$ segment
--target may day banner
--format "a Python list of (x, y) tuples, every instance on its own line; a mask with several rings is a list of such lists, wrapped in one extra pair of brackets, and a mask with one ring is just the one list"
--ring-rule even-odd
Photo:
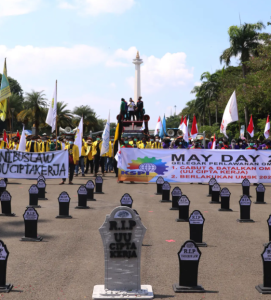
[(36, 153), (24, 152), (8, 150), (0, 150), (0, 177), (7, 178), (19, 178), (30, 179), (36, 178), (40, 175), (42, 175), (46, 178), (50, 179), (59, 178), (68, 178), (68, 151), (56, 151), (40, 153)]
[(155, 182), (159, 176), (163, 177), (166, 181), (173, 182), (207, 182), (214, 177), (220, 182), (236, 183), (240, 183), (247, 177), (252, 183), (267, 182), (271, 181), (271, 151), (241, 150), (228, 150), (182, 149), (173, 150), (129, 149), (121, 148), (121, 154), (122, 158), (118, 176), (120, 181)]

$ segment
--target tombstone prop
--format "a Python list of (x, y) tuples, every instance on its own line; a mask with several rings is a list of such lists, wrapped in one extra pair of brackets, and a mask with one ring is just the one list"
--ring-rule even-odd
[(203, 287), (198, 284), (198, 269), (199, 261), (201, 256), (201, 252), (198, 248), (194, 241), (188, 240), (183, 245), (178, 253), (179, 265), (179, 283), (173, 284), (173, 289), (175, 293), (204, 293), (205, 291)]
[(86, 183), (87, 195), (87, 200), (90, 201), (95, 201), (97, 200), (93, 198), (94, 192), (94, 188), (95, 186), (93, 181), (91, 180), (90, 180)]
[(26, 207), (32, 207), (39, 208), (42, 206), (38, 205), (38, 189), (37, 185), (31, 185), (31, 187), (29, 189), (29, 206)]
[(121, 206), (126, 206), (132, 208), (133, 200), (131, 196), (127, 193), (125, 193), (122, 197), (120, 201)]
[(256, 188), (256, 202), (253, 203), (256, 204), (266, 204), (266, 202), (264, 202), (265, 190), (265, 186), (261, 183), (260, 182)]
[(175, 187), (172, 191), (172, 208), (171, 206), (170, 210), (179, 210), (178, 201), (181, 196), (182, 196), (182, 192), (180, 188), (179, 187)]
[(194, 210), (191, 214), (189, 218), (190, 236), (190, 240), (193, 240), (199, 248), (200, 247), (207, 247), (207, 244), (203, 242), (202, 243), (203, 237), (203, 227), (205, 220), (205, 219), (199, 210)]
[(40, 175), (37, 180), (37, 182), (40, 180), (44, 180), (42, 181), (46, 182), (46, 180), (44, 176), (42, 175)]
[(104, 285), (95, 285), (93, 290), (92, 299), (150, 299), (154, 297), (151, 285), (141, 285), (141, 267), (140, 263), (141, 259), (141, 253), (142, 243), (146, 230), (139, 217), (131, 208), (123, 206), (117, 207), (108, 215), (107, 215), (104, 223), (99, 230), (102, 238), (104, 250), (105, 274), (105, 278)]
[(188, 222), (189, 220), (189, 211), (190, 201), (186, 195), (182, 195), (179, 199), (178, 201), (179, 217), (179, 218), (175, 220), (178, 222)]
[(25, 213), (23, 214), (25, 226), (25, 237), (21, 238), (21, 241), (35, 241), (39, 242), (42, 241), (43, 238), (37, 235), (37, 228), (38, 218), (39, 216), (36, 210), (32, 207), (28, 207), (25, 211)]
[(238, 222), (254, 222), (250, 217), (251, 200), (250, 199), (247, 195), (243, 195), (240, 200), (239, 202), (240, 208), (240, 219), (237, 219)]
[(78, 206), (74, 207), (77, 209), (89, 209), (90, 207), (86, 205), (87, 203), (87, 190), (85, 186), (86, 185), (81, 185), (78, 189), (77, 194), (78, 192)]
[(15, 216), (15, 214), (13, 213), (11, 213), (11, 196), (8, 191), (4, 191), (1, 196), (0, 198), (1, 200), (1, 204), (2, 214), (0, 214), (0, 216)]
[(208, 185), (209, 187), (209, 195), (208, 193), (207, 197), (211, 197), (212, 195), (212, 186), (216, 183), (217, 183), (216, 179), (215, 178), (211, 178), (209, 181)]
[(171, 202), (170, 197), (170, 192), (171, 188), (170, 184), (166, 181), (165, 181), (162, 186), (162, 200), (159, 202)]
[(212, 193), (211, 197), (212, 197), (211, 201), (208, 203), (215, 204), (220, 204), (220, 201), (219, 201), (221, 189), (220, 185), (217, 183), (215, 183), (212, 187)]
[(69, 212), (70, 198), (67, 192), (66, 193), (65, 191), (61, 193), (58, 198), (59, 206), (59, 215), (55, 217), (58, 218), (62, 218), (69, 219), (73, 217), (69, 215)]
[[(267, 220), (268, 227), (269, 231), (269, 242), (271, 242), (271, 216), (270, 214)], [(267, 243), (263, 245), (265, 247), (269, 244)]]
[(102, 190), (103, 182), (103, 178), (101, 176), (97, 176), (95, 179), (95, 193), (98, 194), (104, 194)]
[(246, 196), (251, 197), (250, 194), (250, 182), (246, 177), (242, 182), (242, 187), (243, 195), (248, 195)]
[(45, 198), (45, 193), (46, 185), (45, 181), (41, 179), (41, 181), (40, 179), (37, 183), (38, 191), (38, 196), (39, 200), (47, 200), (49, 199)]
[(223, 188), (220, 193), (221, 201), (221, 208), (217, 210), (222, 211), (232, 211), (232, 209), (230, 209), (230, 196), (231, 194), (229, 190), (227, 189), (229, 188)]
[(162, 193), (162, 186), (164, 182), (164, 178), (160, 176), (161, 177), (158, 177), (156, 181), (157, 187), (157, 193), (154, 195), (161, 195)]
[(263, 263), (263, 284), (258, 285), (255, 287), (259, 293), (266, 294), (271, 294), (271, 242), (269, 242), (264, 249), (263, 253), (261, 255)]
[(0, 197), (1, 195), (6, 189), (7, 184), (5, 180), (3, 179), (1, 179), (0, 182)]
[(6, 245), (4, 244), (2, 240), (0, 240), (0, 293), (8, 293), (12, 290), (13, 286), (12, 284), (7, 284), (6, 281), (7, 263), (9, 252), (7, 249)]

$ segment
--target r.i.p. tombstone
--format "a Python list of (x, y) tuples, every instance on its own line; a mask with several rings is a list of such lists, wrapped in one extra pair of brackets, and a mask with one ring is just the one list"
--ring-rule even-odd
[(179, 209), (178, 202), (179, 198), (182, 196), (182, 192), (180, 188), (179, 187), (175, 187), (172, 191), (172, 208), (171, 206), (170, 210), (177, 210)]
[(98, 194), (104, 194), (102, 190), (103, 184), (103, 178), (101, 176), (97, 176), (95, 179), (95, 193)]
[(248, 195), (246, 196), (251, 197), (250, 194), (250, 182), (246, 177), (242, 182), (242, 189), (243, 195)]
[(65, 191), (61, 193), (58, 198), (59, 206), (59, 215), (55, 217), (58, 218), (62, 218), (69, 219), (73, 217), (69, 215), (69, 210), (70, 198), (67, 192), (66, 193)]
[(162, 193), (162, 186), (164, 182), (164, 178), (160, 176), (159, 176), (156, 181), (157, 187), (157, 191), (156, 195), (161, 195)]
[(44, 180), (40, 179), (37, 183), (38, 191), (38, 196), (39, 200), (47, 200), (49, 199), (45, 198), (45, 194), (46, 184)]
[(190, 201), (186, 195), (182, 195), (179, 199), (178, 201), (179, 217), (179, 218), (175, 220), (178, 222), (188, 222), (189, 220), (189, 211)]
[(264, 249), (263, 253), (261, 255), (263, 263), (263, 284), (257, 285), (255, 288), (257, 289), (259, 293), (266, 294), (271, 294), (271, 242), (269, 242)]
[(0, 182), (0, 197), (1, 195), (6, 189), (7, 184), (5, 180), (3, 179), (1, 179)]
[(265, 190), (265, 186), (261, 183), (259, 183), (256, 188), (256, 202), (253, 203), (258, 204), (266, 204), (266, 202), (264, 202)]
[(222, 211), (233, 211), (230, 208), (230, 196), (231, 194), (228, 188), (227, 189), (226, 187), (222, 189), (220, 193), (221, 201), (221, 208), (217, 210)]
[(31, 187), (29, 189), (29, 206), (27, 207), (32, 207), (39, 208), (42, 206), (38, 205), (38, 189), (37, 185), (31, 185)]
[(213, 204), (217, 204), (221, 203), (219, 201), (221, 189), (220, 185), (217, 183), (215, 183), (212, 187), (212, 196), (211, 196), (212, 198), (210, 202), (209, 203)]
[(165, 181), (162, 186), (162, 200), (159, 202), (171, 202), (170, 197), (170, 193), (171, 187), (169, 183), (170, 182)]
[(86, 183), (87, 195), (87, 200), (90, 201), (95, 201), (97, 200), (93, 198), (94, 193), (94, 189), (95, 185), (93, 181), (91, 180), (90, 180)]
[(78, 206), (74, 207), (77, 209), (89, 209), (90, 207), (86, 205), (87, 203), (87, 190), (85, 186), (86, 185), (81, 185), (78, 189), (77, 193), (78, 195)]
[(0, 240), (0, 293), (8, 293), (12, 290), (13, 286), (12, 284), (7, 284), (6, 281), (7, 266), (7, 262), (9, 254), (9, 250), (8, 252), (6, 245), (2, 242), (4, 241)]
[(38, 218), (39, 216), (36, 210), (32, 207), (28, 207), (23, 215), (25, 226), (25, 235), (22, 239), (21, 237), (21, 241), (31, 241), (38, 242), (42, 241), (43, 238), (37, 235), (37, 228)]
[(102, 238), (104, 248), (105, 270), (105, 280), (104, 285), (95, 285), (93, 292), (92, 299), (153, 299), (153, 294), (152, 287), (149, 285), (141, 285), (141, 268), (140, 264), (141, 258), (141, 251), (142, 243), (146, 230), (139, 217), (131, 208), (123, 206), (114, 209), (109, 216), (107, 215), (104, 223), (99, 230)]
[(192, 240), (200, 247), (207, 247), (207, 244), (201, 240), (203, 240), (203, 228), (205, 220), (205, 219), (199, 210), (194, 210), (191, 214), (189, 218), (190, 236), (190, 240)]
[(216, 183), (217, 183), (216, 179), (215, 178), (211, 178), (209, 181), (208, 185), (209, 187), (209, 195), (208, 193), (207, 197), (211, 197), (212, 195), (212, 186)]
[(131, 196), (129, 195), (131, 194), (125, 193), (122, 197), (120, 201), (121, 206), (126, 206), (132, 208), (133, 202), (133, 200)]
[(42, 175), (40, 175), (37, 180), (37, 182), (40, 180), (44, 180), (42, 181), (46, 182), (46, 180), (44, 176)]
[[(271, 216), (270, 214), (267, 220), (269, 235), (269, 240), (267, 241), (271, 242)], [(267, 243), (263, 245), (265, 246), (263, 247), (265, 247), (269, 244)]]
[(237, 219), (237, 221), (242, 223), (249, 222), (255, 222), (251, 219), (250, 218), (251, 201), (250, 199), (247, 195), (243, 195), (240, 200), (239, 202), (240, 208), (240, 219)]
[(0, 216), (15, 216), (15, 214), (11, 212), (11, 196), (9, 192), (8, 191), (4, 191), (1, 196), (0, 198), (1, 200), (1, 204), (2, 214), (0, 214)]

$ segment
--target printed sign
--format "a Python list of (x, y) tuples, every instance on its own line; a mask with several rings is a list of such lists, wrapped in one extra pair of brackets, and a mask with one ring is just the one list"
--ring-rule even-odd
[(89, 180), (86, 184), (86, 188), (89, 189), (94, 189), (94, 182), (91, 180)]
[(5, 245), (4, 245), (2, 241), (0, 241), (0, 260), (6, 260), (8, 255), (8, 252)]
[(241, 206), (250, 206), (251, 205), (251, 201), (249, 197), (247, 195), (243, 195), (240, 200), (239, 202)]
[(181, 197), (182, 196), (182, 192), (180, 188), (179, 187), (175, 187), (172, 192), (172, 196), (177, 196)]
[(185, 195), (183, 195), (183, 197), (182, 195), (178, 201), (178, 205), (181, 206), (187, 206), (191, 203), (190, 202), (187, 196)]
[(32, 207), (28, 207), (25, 212), (23, 216), (24, 218), (24, 220), (38, 220), (38, 215), (37, 211), (33, 208)]
[(229, 188), (223, 188), (221, 191), (220, 196), (223, 197), (230, 197), (231, 194), (229, 190), (227, 189)]
[(85, 186), (83, 185), (81, 185), (78, 190), (78, 192), (77, 190), (78, 195), (87, 195), (87, 190)]
[(271, 243), (269, 243), (265, 248), (263, 254), (262, 252), (262, 257), (264, 261), (271, 261)]
[(6, 188), (6, 183), (4, 179), (1, 179), (0, 182), (0, 188)]
[(162, 190), (170, 190), (170, 184), (169, 183), (165, 181), (162, 186)]
[(221, 189), (219, 184), (217, 183), (215, 183), (212, 187), (212, 192), (220, 192)]
[(184, 242), (186, 243), (181, 247), (181, 249), (179, 253), (178, 252), (180, 260), (183, 260), (188, 261), (186, 260), (193, 261), (199, 261), (201, 254), (201, 253), (198, 248), (193, 242), (189, 241), (188, 242)]
[(157, 178), (156, 183), (157, 184), (163, 184), (164, 182), (164, 178), (160, 176), (160, 177)]
[(132, 218), (132, 217), (131, 213), (125, 210), (119, 210), (119, 212), (118, 210), (114, 216), (114, 218)]
[(133, 201), (131, 197), (128, 193), (127, 193), (123, 195), (120, 201), (122, 205), (132, 205)]
[(32, 194), (38, 194), (38, 189), (37, 185), (32, 185), (29, 189), (29, 193)]
[(58, 200), (60, 202), (69, 202), (70, 200), (70, 198), (67, 192), (63, 191), (65, 192), (63, 192), (59, 195)]
[(250, 182), (246, 177), (242, 182), (242, 186), (246, 187), (249, 186), (250, 186)]
[(192, 224), (203, 224), (205, 220), (203, 216), (200, 212), (201, 211), (196, 210), (192, 212), (189, 218), (189, 223)]
[(256, 191), (259, 192), (265, 192), (265, 188), (263, 184), (259, 183), (261, 184), (258, 184), (257, 188), (256, 186)]
[(4, 191), (1, 196), (1, 201), (11, 201), (11, 196), (8, 191)]
[(46, 184), (44, 180), (39, 180), (37, 184), (38, 188), (46, 188)]
[(209, 185), (212, 186), (217, 182), (215, 178), (211, 178), (209, 181)]
[(96, 184), (99, 183), (103, 183), (103, 180), (101, 176), (97, 176), (95, 180)]

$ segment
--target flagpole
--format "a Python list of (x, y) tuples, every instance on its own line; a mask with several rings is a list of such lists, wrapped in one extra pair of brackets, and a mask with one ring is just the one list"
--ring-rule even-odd
[[(56, 115), (56, 122), (55, 126), (56, 136), (56, 150), (58, 148), (57, 145), (58, 140), (57, 135), (57, 113)], [(56, 97), (55, 101), (57, 101), (57, 79), (56, 82)]]

